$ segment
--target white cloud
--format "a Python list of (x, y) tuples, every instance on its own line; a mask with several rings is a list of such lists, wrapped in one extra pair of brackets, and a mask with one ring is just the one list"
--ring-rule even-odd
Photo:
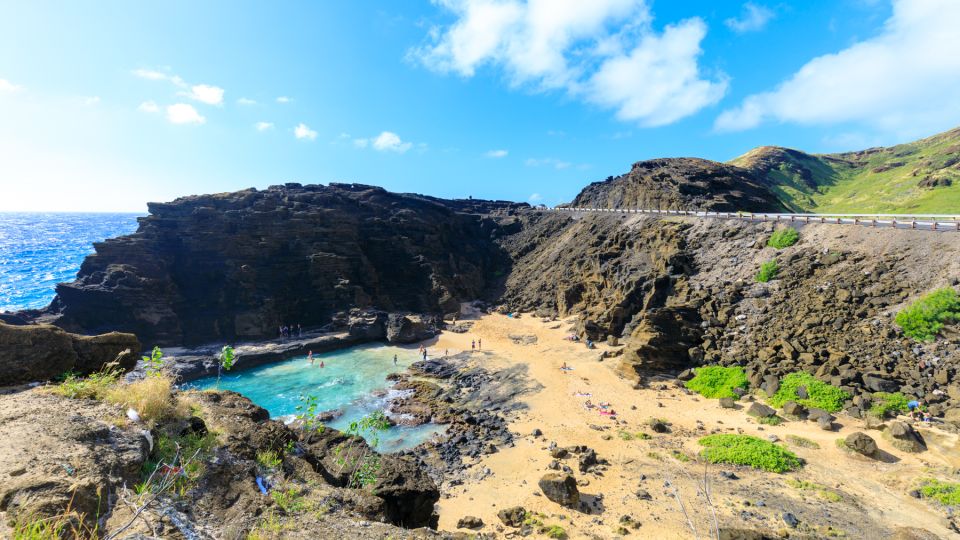
[(558, 170), (562, 170), (571, 167), (572, 163), (552, 158), (542, 158), (538, 159), (534, 158), (528, 158), (525, 162), (525, 166), (536, 167), (547, 166), (552, 167)]
[(0, 92), (5, 93), (13, 93), (21, 91), (25, 88), (24, 87), (13, 83), (8, 80), (4, 79), (0, 79)]
[(373, 148), (379, 151), (390, 151), (399, 153), (403, 153), (407, 151), (412, 147), (412, 143), (402, 141), (400, 137), (395, 133), (387, 131), (383, 131), (380, 135), (372, 139), (371, 143)]
[(166, 108), (167, 116), (168, 121), (174, 124), (202, 124), (207, 120), (191, 105), (183, 103), (177, 103)]
[(258, 104), (255, 100), (243, 97), (240, 98), (235, 102), (239, 105), (246, 106), (250, 106)]
[(224, 89), (215, 86), (203, 84), (198, 84), (191, 87), (189, 92), (183, 92), (179, 94), (194, 100), (210, 105), (222, 105), (224, 93)]
[(134, 75), (141, 78), (149, 80), (169, 80), (169, 75), (165, 73), (158, 71), (146, 69), (137, 69), (133, 71)]
[(538, 193), (533, 193), (528, 198), (529, 202), (533, 202), (535, 203), (540, 201), (544, 198)]
[(82, 103), (86, 106), (93, 106), (99, 104), (102, 99), (98, 96), (88, 96), (81, 98)]
[(729, 18), (724, 21), (725, 25), (736, 33), (744, 33), (762, 30), (774, 16), (774, 12), (769, 8), (749, 2), (743, 5), (742, 15), (738, 18)]
[(286, 104), (291, 102), (292, 98), (285, 96), (280, 96), (276, 98), (276, 102), (280, 104)]
[(151, 100), (143, 102), (138, 106), (138, 110), (142, 112), (149, 113), (159, 113), (160, 109), (156, 102)]
[(318, 134), (317, 132), (311, 129), (305, 124), (301, 122), (301, 123), (296, 126), (294, 130), (295, 137), (298, 139), (315, 140)]
[(508, 151), (504, 149), (499, 149), (497, 150), (491, 150), (485, 153), (485, 156), (489, 158), (502, 158), (508, 156)]
[(255, 129), (261, 132), (269, 130), (274, 128), (274, 124), (270, 122), (260, 121), (255, 124)]
[(706, 79), (699, 70), (700, 43), (706, 32), (706, 25), (698, 18), (688, 19), (667, 27), (662, 34), (655, 31), (647, 4), (644, 0), (472, 0), (436, 0), (437, 4), (454, 14), (456, 19), (451, 26), (432, 28), (426, 45), (410, 51), (409, 57), (436, 71), (470, 77), (480, 68), (488, 65), (503, 69), (513, 86), (526, 86), (541, 90), (563, 89), (572, 96), (616, 110), (619, 118), (648, 126), (670, 123), (717, 102), (726, 92), (727, 84), (724, 77)]
[(956, 90), (960, 85), (960, 31), (960, 3), (953, 0), (894, 0), (893, 15), (885, 23), (881, 33), (838, 52), (814, 58), (773, 90), (749, 96), (738, 107), (725, 111), (716, 119), (715, 126), (720, 132), (748, 129), (769, 121), (815, 124), (858, 123), (903, 137), (914, 136), (951, 127), (960, 122), (960, 95)]
[(353, 143), (356, 148), (362, 148), (360, 149), (367, 148), (369, 145), (369, 139), (365, 138), (357, 138), (359, 139), (354, 139)]

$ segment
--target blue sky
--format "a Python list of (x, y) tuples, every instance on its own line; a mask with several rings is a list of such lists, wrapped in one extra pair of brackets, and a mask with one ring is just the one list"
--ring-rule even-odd
[(186, 194), (226, 191), (293, 181), (305, 183), (357, 182), (440, 196), (497, 198), (553, 204), (570, 200), (587, 183), (626, 172), (634, 161), (663, 156), (696, 156), (725, 161), (765, 143), (823, 153), (903, 142), (960, 125), (960, 2), (949, 0), (724, 1), (562, 0), (482, 0), (299, 2), (20, 2), (3, 0), (0, 22), (0, 210), (144, 211), (146, 201), (165, 201)]

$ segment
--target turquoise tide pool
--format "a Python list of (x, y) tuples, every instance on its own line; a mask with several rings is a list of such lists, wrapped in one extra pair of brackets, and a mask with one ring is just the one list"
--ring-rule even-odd
[[(272, 417), (286, 420), (296, 414), (301, 395), (316, 395), (320, 411), (339, 409), (343, 411), (343, 415), (327, 424), (333, 428), (343, 430), (352, 422), (376, 410), (383, 410), (391, 398), (398, 394), (385, 379), (388, 374), (403, 371), (418, 358), (417, 351), (382, 345), (365, 345), (348, 349), (314, 355), (314, 365), (310, 365), (306, 357), (300, 357), (251, 369), (227, 373), (221, 379), (219, 388), (239, 392), (269, 411)], [(381, 436), (379, 451), (392, 452), (413, 447), (444, 431), (442, 426), (428, 424), (416, 427), (394, 426)], [(189, 387), (206, 389), (216, 387), (216, 377), (209, 377), (189, 383)], [(399, 359), (395, 367), (393, 360), (394, 355)]]

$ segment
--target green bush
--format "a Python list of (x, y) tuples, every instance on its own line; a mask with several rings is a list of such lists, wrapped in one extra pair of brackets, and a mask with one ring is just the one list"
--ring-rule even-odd
[[(851, 397), (848, 393), (838, 388), (817, 379), (808, 373), (796, 372), (788, 375), (781, 380), (779, 390), (767, 400), (773, 407), (781, 407), (788, 401), (794, 401), (807, 407), (813, 407), (823, 409), (833, 413), (841, 410), (845, 401)], [(801, 386), (805, 387), (809, 397), (801, 399), (797, 394), (797, 389)]]
[(945, 506), (956, 506), (960, 505), (960, 484), (932, 479), (926, 479), (921, 482), (920, 492), (923, 497), (935, 500)]
[(109, 391), (117, 382), (123, 374), (121, 370), (108, 364), (101, 371), (82, 377), (73, 372), (67, 372), (61, 378), (62, 382), (49, 388), (52, 393), (73, 399), (88, 399), (103, 400)]
[(773, 233), (768, 241), (768, 246), (778, 249), (783, 249), (796, 244), (799, 239), (799, 234), (797, 230), (791, 227), (779, 229)]
[(908, 400), (906, 396), (899, 392), (894, 393), (878, 392), (872, 395), (873, 404), (869, 411), (870, 415), (880, 418), (884, 418), (892, 414), (908, 412)]
[(761, 470), (780, 473), (797, 469), (801, 467), (801, 462), (797, 456), (785, 448), (765, 440), (753, 436), (733, 434), (716, 434), (701, 438), (698, 443), (705, 447), (701, 454), (706, 460), (712, 463), (724, 463), (738, 465), (746, 465)]
[(960, 299), (953, 288), (942, 288), (922, 297), (911, 305), (897, 313), (895, 320), (896, 324), (903, 330), (904, 334), (919, 341), (933, 341), (945, 323), (960, 321)]
[(764, 283), (768, 282), (776, 277), (779, 271), (779, 267), (776, 260), (772, 260), (762, 264), (758, 273), (756, 274), (755, 279), (757, 282)]
[(734, 391), (739, 388), (745, 390), (750, 386), (743, 369), (738, 366), (723, 367), (719, 366), (707, 366), (694, 369), (695, 377), (685, 383), (686, 388), (696, 392), (707, 398), (722, 398), (727, 397), (736, 398), (740, 395)]

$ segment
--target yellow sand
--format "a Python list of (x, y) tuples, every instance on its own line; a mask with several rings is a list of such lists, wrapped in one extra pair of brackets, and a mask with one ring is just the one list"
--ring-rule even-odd
[[(767, 526), (783, 528), (772, 508), (745, 508), (742, 501), (751, 499), (750, 485), (765, 486), (793, 499), (818, 495), (786, 486), (785, 479), (796, 478), (821, 484), (842, 495), (848, 512), (861, 512), (888, 526), (921, 526), (945, 538), (951, 535), (936, 512), (925, 503), (906, 495), (917, 479), (944, 468), (960, 466), (956, 435), (945, 435), (931, 440), (931, 450), (918, 456), (896, 451), (874, 431), (868, 432), (884, 450), (901, 460), (896, 463), (883, 463), (847, 453), (836, 447), (835, 440), (863, 428), (859, 421), (843, 418), (840, 432), (825, 432), (811, 422), (787, 422), (779, 426), (759, 426), (741, 410), (721, 409), (716, 401), (685, 393), (671, 381), (651, 383), (651, 389), (634, 390), (634, 382), (618, 374), (619, 359), (596, 360), (606, 345), (588, 351), (584, 344), (567, 341), (569, 322), (542, 322), (529, 314), (517, 319), (495, 314), (476, 317), (472, 331), (465, 334), (445, 333), (429, 346), (431, 355), (470, 349), (470, 340), (481, 339), (484, 350), (496, 352), (495, 358), (475, 355), (495, 369), (520, 362), (528, 367), (530, 378), (544, 386), (542, 390), (522, 398), (529, 408), (512, 421), (511, 429), (516, 435), (515, 446), (481, 458), (464, 485), (447, 489), (439, 503), (441, 530), (455, 531), (457, 519), (469, 515), (483, 518), (487, 534), (502, 528), (496, 511), (516, 505), (548, 515), (544, 522), (561, 525), (571, 537), (612, 537), (621, 515), (628, 514), (643, 524), (630, 535), (636, 538), (692, 538), (687, 521), (664, 481), (678, 487), (692, 522), (702, 535), (707, 535), (711, 520), (708, 508), (696, 495), (696, 479), (704, 475), (704, 465), (681, 461), (671, 455), (674, 450), (695, 457), (699, 449), (696, 440), (714, 430), (784, 438), (788, 434), (799, 435), (820, 443), (820, 449), (790, 448), (809, 463), (799, 472), (785, 475), (737, 469), (740, 481), (722, 480), (717, 473), (733, 468), (715, 465), (709, 467), (714, 502), (722, 524), (736, 524), (741, 510), (755, 510), (768, 517)], [(557, 506), (539, 494), (537, 483), (552, 459), (546, 448), (551, 440), (562, 446), (587, 445), (612, 464), (602, 478), (578, 473), (576, 458), (565, 460), (578, 479), (587, 478), (590, 484), (579, 488), (584, 495), (603, 494), (604, 513), (589, 515)], [(619, 414), (620, 424), (583, 406), (587, 398), (594, 403), (609, 402)], [(644, 425), (652, 416), (672, 422), (673, 433), (658, 436)], [(536, 334), (537, 345), (516, 345), (507, 336), (511, 334)], [(631, 433), (646, 431), (652, 439), (624, 441), (617, 434), (621, 430)], [(639, 486), (649, 491), (653, 501), (640, 500), (634, 495)], [(590, 428), (590, 424), (612, 426), (603, 432)], [(539, 440), (530, 435), (536, 427), (545, 434)], [(591, 398), (574, 397), (577, 391), (593, 393)], [(486, 468), (493, 473), (476, 482)], [(573, 371), (559, 369), (565, 362)]]

